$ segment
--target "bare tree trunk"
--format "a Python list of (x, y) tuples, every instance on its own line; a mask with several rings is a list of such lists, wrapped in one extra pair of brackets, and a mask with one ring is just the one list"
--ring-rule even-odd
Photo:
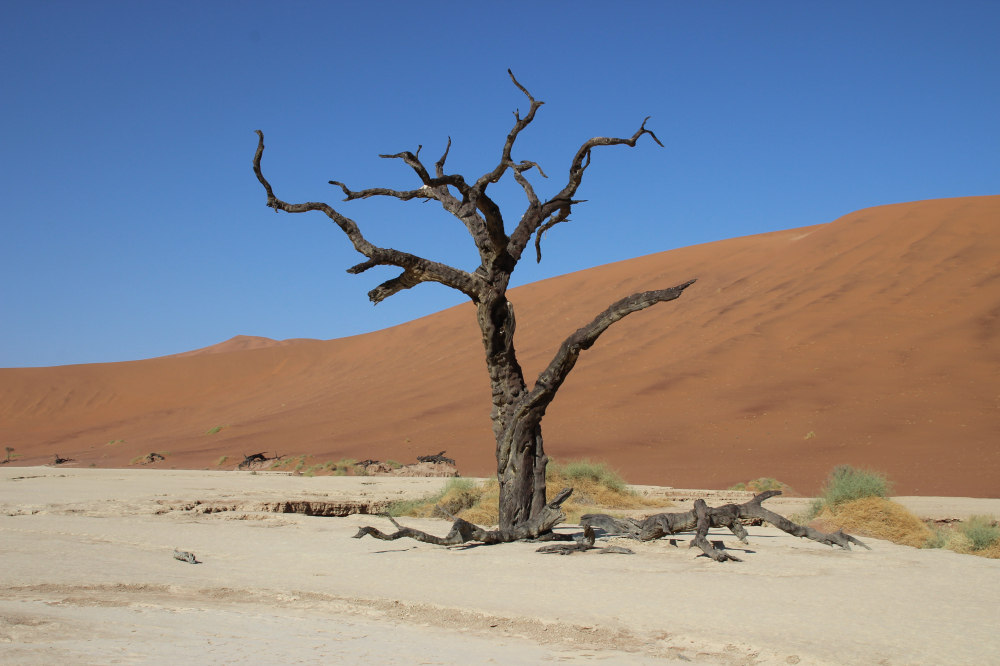
[(512, 305), (503, 295), (479, 305), (478, 319), (482, 332), (493, 397), (493, 407), (491, 416), (496, 443), (497, 477), (500, 487), (500, 527), (506, 529), (535, 517), (546, 506), (545, 468), (547, 461), (542, 444), (541, 423), (544, 407), (522, 409), (528, 393), (522, 370), (517, 360), (513, 340), (516, 322)]

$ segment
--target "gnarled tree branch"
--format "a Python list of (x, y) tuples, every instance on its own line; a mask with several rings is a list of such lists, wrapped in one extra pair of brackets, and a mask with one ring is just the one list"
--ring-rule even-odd
[(367, 241), (354, 221), (342, 215), (326, 203), (318, 202), (309, 202), (301, 204), (290, 204), (275, 197), (272, 187), (263, 175), (260, 164), (264, 148), (264, 137), (262, 131), (256, 130), (259, 140), (253, 163), (254, 172), (265, 189), (267, 196), (266, 205), (277, 211), (281, 210), (290, 213), (300, 213), (319, 210), (324, 213), (340, 227), (348, 237), (357, 251), (369, 260), (351, 268), (348, 272), (359, 273), (376, 265), (392, 265), (404, 269), (404, 273), (369, 292), (369, 298), (376, 304), (391, 295), (425, 281), (438, 282), (463, 292), (475, 302), (481, 298), (487, 288), (481, 278), (455, 268), (410, 254), (387, 248), (380, 248)]
[(658, 145), (663, 146), (653, 132), (645, 128), (647, 117), (633, 136), (629, 138), (594, 137), (585, 142), (577, 152), (570, 166), (568, 182), (560, 192), (540, 206), (530, 205), (515, 231), (511, 234), (508, 249), (509, 254), (517, 260), (522, 254), (530, 238), (546, 220), (558, 211), (567, 210), (574, 204), (581, 202), (572, 200), (583, 179), (583, 175), (591, 160), (591, 152), (595, 147), (619, 145), (635, 146), (642, 135), (649, 134)]
[(561, 210), (557, 216), (551, 218), (540, 227), (535, 234), (536, 263), (540, 263), (542, 256), (540, 246), (542, 238), (546, 231), (552, 227), (560, 223), (569, 221), (568, 217), (570, 212), (569, 205)]
[(614, 323), (632, 313), (642, 310), (658, 303), (670, 301), (680, 297), (684, 290), (693, 284), (697, 280), (692, 280), (667, 289), (636, 293), (613, 304), (587, 325), (579, 329), (565, 340), (549, 365), (540, 375), (526, 402), (535, 402), (551, 398), (562, 384), (574, 366), (582, 351), (590, 348), (602, 334)]

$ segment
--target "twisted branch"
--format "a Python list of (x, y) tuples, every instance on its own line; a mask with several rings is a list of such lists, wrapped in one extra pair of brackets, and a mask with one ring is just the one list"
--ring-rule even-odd
[[(348, 270), (352, 273), (359, 273), (376, 265), (392, 265), (405, 269), (401, 275), (384, 283), (368, 293), (370, 300), (376, 304), (401, 290), (410, 288), (421, 282), (434, 281), (461, 291), (477, 303), (487, 289), (481, 278), (455, 268), (410, 254), (387, 248), (380, 248), (367, 241), (354, 221), (340, 214), (326, 203), (310, 202), (299, 204), (290, 204), (277, 198), (271, 186), (262, 173), (260, 164), (264, 148), (264, 137), (262, 131), (256, 130), (259, 140), (253, 163), (254, 172), (265, 189), (267, 196), (266, 205), (277, 211), (281, 210), (290, 213), (322, 211), (341, 228), (351, 241), (356, 250), (369, 260)], [(416, 156), (410, 155), (418, 163)]]
[(697, 280), (691, 280), (671, 288), (637, 293), (616, 302), (585, 326), (579, 329), (565, 340), (549, 365), (540, 375), (529, 397), (529, 401), (543, 399), (547, 396), (553, 396), (574, 366), (582, 351), (590, 348), (603, 333), (614, 323), (632, 313), (637, 312), (661, 302), (666, 302), (679, 298), (685, 289), (692, 285)]
[(584, 173), (591, 163), (591, 151), (597, 147), (603, 146), (626, 145), (634, 148), (641, 136), (648, 133), (659, 146), (663, 145), (652, 131), (645, 128), (648, 116), (633, 136), (629, 138), (594, 137), (585, 142), (577, 152), (570, 166), (568, 182), (560, 192), (543, 204), (537, 205), (529, 200), (529, 208), (510, 237), (508, 252), (515, 260), (519, 259), (531, 236), (555, 213), (570, 208), (573, 204), (582, 202), (572, 200), (582, 181)]

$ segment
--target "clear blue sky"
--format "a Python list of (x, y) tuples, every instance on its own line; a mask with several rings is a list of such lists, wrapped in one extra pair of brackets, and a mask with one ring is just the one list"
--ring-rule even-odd
[[(717, 3), (463, 2), (0, 2), (0, 367), (118, 361), (164, 355), (209, 345), (238, 334), (326, 339), (357, 334), (411, 320), (460, 302), (460, 294), (425, 284), (371, 307), (365, 293), (394, 272), (386, 268), (351, 277), (344, 269), (362, 260), (339, 229), (320, 213), (293, 216), (271, 212), (250, 167), (258, 128), (267, 136), (264, 172), (285, 201), (325, 200), (356, 221), (373, 242), (474, 269), (477, 255), (463, 227), (433, 204), (370, 200), (346, 203), (328, 180), (342, 180), (352, 187), (416, 188), (414, 175), (400, 162), (376, 156), (417, 148), (435, 160), (451, 135), (450, 169), (475, 178), (494, 166), (516, 109), (527, 105), (506, 75), (508, 66), (544, 105), (514, 151), (514, 158), (539, 161), (551, 180), (532, 177), (543, 194), (557, 192), (575, 148), (589, 136), (631, 136), (645, 115), (667, 148), (644, 139), (638, 148), (608, 148), (595, 153), (573, 221), (548, 233), (541, 266), (527, 258), (516, 273), (517, 284), (675, 247), (829, 221), (858, 208), (911, 200), (1000, 193), (1000, 6), (998, 2)], [(513, 182), (496, 190), (511, 226), (525, 205)]]

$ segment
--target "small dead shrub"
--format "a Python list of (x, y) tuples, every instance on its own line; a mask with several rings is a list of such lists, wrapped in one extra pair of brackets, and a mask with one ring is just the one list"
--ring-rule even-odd
[(887, 540), (895, 543), (919, 548), (924, 547), (935, 537), (934, 532), (919, 518), (901, 505), (888, 499), (880, 497), (868, 497), (841, 503), (836, 506), (826, 505), (818, 515), (818, 519), (835, 527), (844, 529), (854, 534)]
[(773, 490), (777, 490), (785, 494), (794, 492), (789, 485), (770, 477), (763, 477), (744, 483), (738, 483), (727, 489), (738, 491), (747, 491), (757, 493), (757, 494)]

